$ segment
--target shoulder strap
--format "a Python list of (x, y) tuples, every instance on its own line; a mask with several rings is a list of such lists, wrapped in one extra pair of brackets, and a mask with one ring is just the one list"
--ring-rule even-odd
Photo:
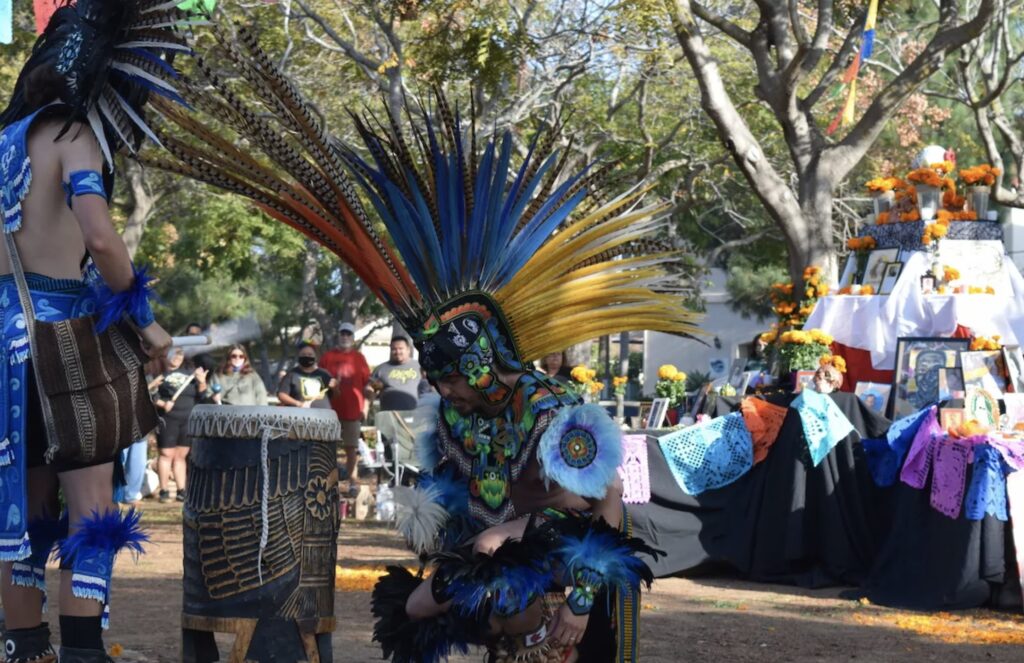
[(50, 401), (44, 389), (41, 374), (35, 331), (35, 313), (28, 286), (13, 233), (3, 232), (9, 259), (16, 283), (21, 306), (29, 340), (31, 359), (48, 441), (48, 446), (45, 456), (47, 462), (52, 461), (58, 448), (58, 437)]

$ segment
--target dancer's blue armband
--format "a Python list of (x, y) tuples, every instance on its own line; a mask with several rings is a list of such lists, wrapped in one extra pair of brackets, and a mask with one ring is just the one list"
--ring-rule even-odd
[(94, 170), (80, 170), (70, 173), (69, 177), (69, 181), (61, 183), (65, 192), (67, 207), (72, 208), (72, 198), (85, 195), (98, 195), (102, 197), (106, 200), (109, 198), (103, 184), (102, 174)]

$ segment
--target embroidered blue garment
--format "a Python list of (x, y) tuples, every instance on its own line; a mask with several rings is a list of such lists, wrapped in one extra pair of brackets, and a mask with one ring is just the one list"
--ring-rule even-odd
[(31, 185), (31, 168), (27, 145), (27, 134), (35, 118), (42, 108), (5, 128), (0, 134), (0, 209), (3, 215), (3, 228), (5, 232), (13, 232), (20, 229), (22, 220), (21, 204)]
[[(0, 276), (0, 446), (3, 450), (0, 454), (0, 561), (20, 561), (30, 556), (31, 550), (26, 519), (26, 459), (25, 418), (27, 407), (29, 341), (13, 275)], [(53, 279), (29, 273), (26, 277), (38, 321), (53, 321), (90, 315), (95, 311), (95, 299), (91, 289), (81, 281)]]
[(965, 516), (970, 520), (982, 520), (987, 512), (1001, 521), (1008, 521), (1007, 502), (1006, 473), (1011, 470), (1004, 461), (999, 451), (987, 444), (979, 444), (974, 447), (974, 458), (973, 473), (964, 506)]
[(740, 412), (735, 412), (669, 434), (658, 439), (659, 443), (670, 469), (678, 484), (687, 494), (694, 495), (732, 483), (749, 471), (753, 464), (753, 441)]
[(830, 396), (819, 393), (811, 389), (804, 389), (791, 405), (799, 414), (814, 466), (818, 466), (834, 447), (855, 429), (845, 415)]

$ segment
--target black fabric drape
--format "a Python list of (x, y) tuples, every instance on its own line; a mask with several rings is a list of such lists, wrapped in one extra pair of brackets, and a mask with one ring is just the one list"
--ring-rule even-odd
[[(637, 534), (667, 554), (651, 564), (656, 576), (672, 575), (712, 563), (728, 564), (746, 578), (811, 587), (842, 584), (864, 587), (855, 591), (878, 604), (919, 609), (965, 608), (988, 604), (991, 595), (1000, 594), (1000, 603), (1019, 602), (1020, 593), (1014, 565), (1005, 562), (1015, 557), (1006, 525), (990, 516), (979, 522), (949, 518), (930, 507), (930, 486), (918, 491), (899, 482), (891, 488), (875, 487), (859, 439), (883, 437), (890, 422), (864, 406), (853, 394), (839, 393), (831, 395), (858, 432), (841, 441), (817, 468), (813, 468), (797, 412), (790, 410), (769, 456), (734, 484), (693, 497), (679, 488), (654, 437), (648, 439), (652, 500), (649, 504), (629, 506)], [(719, 417), (738, 408), (740, 398), (719, 397), (705, 405), (705, 412)], [(772, 403), (788, 406), (794, 395), (766, 397)]]
[[(1012, 559), (1012, 538), (1006, 524), (988, 515), (982, 521), (971, 521), (961, 516), (954, 520), (936, 511), (930, 504), (930, 484), (923, 490), (917, 490), (899, 482), (887, 490), (887, 503), (891, 514), (891, 524), (887, 536), (879, 550), (871, 573), (865, 584), (865, 595), (877, 604), (929, 610), (977, 607), (988, 603), (991, 595), (1007, 580), (1007, 545)], [(967, 485), (970, 484), (972, 468), (968, 468)]]
[[(793, 583), (810, 587), (863, 580), (869, 570), (880, 535), (869, 515), (878, 493), (870, 478), (856, 434), (843, 439), (817, 468), (812, 467), (798, 414), (794, 411), (788, 412), (777, 441), (767, 458), (734, 484), (693, 497), (681, 492), (656, 441), (649, 439), (652, 502), (630, 507), (638, 534), (667, 553), (653, 565), (658, 576), (692, 569), (706, 562), (726, 562), (751, 579)], [(889, 422), (866, 408), (851, 394), (839, 393), (832, 396), (862, 437), (883, 435)], [(738, 407), (739, 399), (719, 396), (712, 406), (718, 416)], [(774, 404), (787, 406), (794, 396), (769, 397)]]

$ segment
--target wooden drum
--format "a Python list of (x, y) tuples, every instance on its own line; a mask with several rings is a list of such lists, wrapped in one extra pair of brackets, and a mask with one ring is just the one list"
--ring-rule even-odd
[(274, 661), (278, 663), (332, 660), (331, 633), (334, 629), (334, 584), (339, 520), (336, 448), (342, 431), (335, 413), (329, 409), (200, 405), (194, 408), (187, 428), (193, 442), (188, 459), (188, 476), (184, 514), (184, 581), (182, 661), (200, 663), (219, 660), (214, 632), (234, 633), (236, 637), (229, 661)]

